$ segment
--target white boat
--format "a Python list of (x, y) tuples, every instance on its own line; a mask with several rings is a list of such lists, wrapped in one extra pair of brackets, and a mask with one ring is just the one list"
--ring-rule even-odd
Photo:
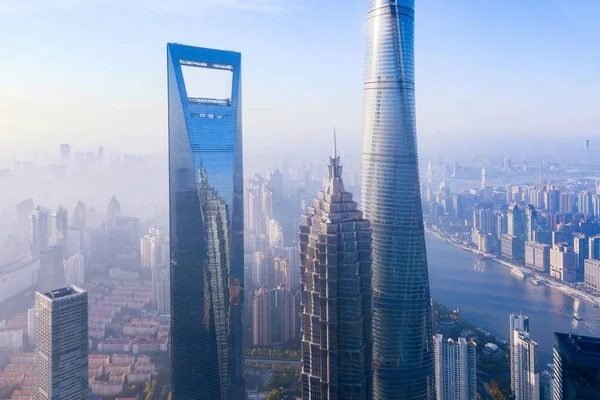
[(513, 268), (511, 272), (512, 275), (518, 278), (523, 279), (525, 276), (523, 272), (518, 268)]

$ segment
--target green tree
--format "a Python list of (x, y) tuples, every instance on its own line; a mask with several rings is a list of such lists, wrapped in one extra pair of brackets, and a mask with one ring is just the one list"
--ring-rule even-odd
[(274, 389), (267, 395), (266, 400), (283, 400), (283, 397), (281, 389)]

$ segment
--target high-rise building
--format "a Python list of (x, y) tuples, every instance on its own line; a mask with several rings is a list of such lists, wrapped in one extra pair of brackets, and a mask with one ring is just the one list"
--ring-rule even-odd
[(87, 292), (75, 286), (68, 286), (45, 292), (36, 292), (36, 383), (37, 389), (36, 400), (83, 400), (88, 399), (88, 299)]
[(532, 241), (525, 242), (525, 265), (530, 268), (540, 270), (538, 271), (548, 273), (550, 269), (550, 250), (551, 246), (549, 245)]
[(576, 273), (578, 264), (578, 260), (577, 256), (567, 244), (563, 243), (555, 243), (550, 251), (550, 275), (555, 278), (565, 282), (574, 282), (576, 279)]
[(70, 152), (71, 148), (69, 144), (61, 144), (60, 146), (60, 150), (61, 160), (66, 161), (68, 161), (70, 158)]
[(86, 216), (87, 212), (86, 205), (82, 202), (79, 200), (73, 207), (73, 219), (71, 225), (72, 226), (82, 228), (86, 226)]
[(524, 215), (523, 211), (519, 208), (517, 204), (511, 204), (508, 208), (507, 220), (508, 224), (508, 235), (512, 236), (521, 237), (524, 232)]
[(538, 219), (537, 211), (533, 205), (529, 205), (525, 208), (524, 215), (524, 235), (526, 241), (532, 241), (534, 240), (533, 236), (535, 231), (536, 231), (538, 226), (538, 222), (537, 217)]
[(450, 338), (445, 341), (442, 334), (437, 334), (434, 338), (435, 370), (437, 400), (475, 400), (477, 396), (476, 352), (476, 344), (472, 341), (467, 342), (464, 338), (459, 337), (457, 341)]
[(558, 332), (553, 334), (555, 344), (553, 354), (554, 371), (553, 400), (583, 400), (600, 399), (600, 338), (581, 336)]
[(169, 265), (170, 261), (169, 239), (159, 228), (151, 228), (148, 233), (140, 239), (140, 258), (142, 267), (147, 268), (153, 268), (157, 266), (164, 266)]
[[(236, 52), (200, 48), (170, 43), (167, 47), (169, 127), (171, 290), (172, 396), (174, 400), (216, 399), (223, 400), (241, 399), (245, 397), (243, 337), (244, 265), (243, 216), (243, 177), (241, 109), (241, 54)], [(231, 80), (231, 91), (222, 98), (197, 97), (186, 84), (184, 72), (200, 72), (208, 69)]]
[(584, 261), (584, 282), (586, 289), (591, 290), (596, 292), (600, 292), (600, 260), (588, 260), (590, 259)]
[(253, 299), (253, 345), (263, 347), (280, 345), (294, 339), (296, 330), (295, 303), (295, 296), (282, 284), (273, 289), (264, 286), (255, 291)]
[[(363, 216), (351, 194), (345, 190), (342, 178), (342, 167), (336, 151), (334, 138), (334, 150), (329, 167), (329, 179), (325, 190), (319, 192), (307, 214), (303, 215), (300, 227), (301, 287), (302, 291), (301, 304), (302, 365), (301, 370), (304, 399), (311, 400), (329, 399), (359, 400), (372, 398), (371, 377), (372, 316), (371, 311), (371, 233), (368, 221)], [(431, 329), (430, 320), (427, 329)]]
[(16, 204), (16, 220), (15, 235), (20, 243), (18, 251), (19, 254), (26, 254), (30, 252), (31, 227), (30, 214), (35, 208), (34, 204), (32, 199), (27, 199)]
[(516, 400), (539, 400), (539, 372), (537, 368), (537, 362), (538, 354), (537, 343), (530, 339), (529, 334), (529, 318), (522, 314), (516, 315), (511, 313), (510, 318), (510, 346), (511, 368), (511, 388)]
[(574, 212), (575, 198), (574, 194), (571, 192), (564, 192), (560, 194), (560, 210), (559, 208), (560, 213), (566, 214), (570, 214)]
[(51, 215), (51, 220), (49, 232), (50, 236), (50, 245), (58, 245), (62, 247), (64, 252), (68, 252), (68, 211), (64, 208), (60, 206), (57, 208), (52, 210)]
[(374, 372), (373, 389), (374, 399), (435, 399), (433, 339), (431, 328), (430, 294), (420, 193), (415, 116), (414, 59), (414, 0), (370, 0), (367, 15), (366, 53), (364, 83), (362, 180), (362, 202), (365, 218), (371, 222), (373, 245), (373, 366)]
[(595, 235), (597, 236), (589, 237), (588, 240), (588, 258), (591, 259), (600, 260), (600, 235)]
[(171, 300), (170, 295), (171, 291), (170, 284), (170, 271), (169, 264), (164, 264), (160, 265), (152, 266), (152, 297), (153, 305), (157, 307), (158, 311), (162, 313), (170, 314), (171, 310)]
[(65, 284), (65, 271), (63, 265), (63, 250), (61, 246), (48, 246), (40, 251), (39, 257), (40, 267), (38, 275), (38, 285), (41, 291), (45, 291), (64, 286)]
[(30, 246), (29, 248), (30, 256), (36, 258), (40, 256), (40, 251), (49, 245), (49, 214), (47, 209), (38, 206), (29, 214), (30, 226), (30, 233), (29, 240)]
[(585, 234), (579, 233), (573, 233), (573, 251), (577, 256), (577, 269), (576, 273), (577, 281), (583, 280), (584, 268), (584, 261), (588, 258), (589, 254), (589, 243), (588, 239)]
[(109, 226), (114, 226), (116, 223), (116, 218), (121, 216), (121, 208), (119, 203), (114, 194), (111, 198), (107, 207), (106, 218), (106, 222), (107, 222)]
[(82, 286), (85, 281), (85, 273), (84, 256), (80, 253), (76, 253), (63, 261), (63, 265), (65, 278), (67, 285), (71, 285)]

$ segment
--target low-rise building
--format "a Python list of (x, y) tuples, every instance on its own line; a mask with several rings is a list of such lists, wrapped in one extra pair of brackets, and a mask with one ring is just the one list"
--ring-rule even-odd
[(108, 374), (115, 372), (120, 373), (126, 374), (130, 372), (131, 370), (131, 365), (126, 363), (111, 363), (105, 368), (105, 372)]
[(151, 362), (137, 362), (134, 367), (134, 370), (140, 372), (145, 372), (154, 373), (155, 369), (155, 364)]
[(29, 372), (33, 372), (34, 370), (34, 364), (8, 364), (4, 369), (5, 372), (22, 372), (24, 373)]
[(104, 354), (89, 354), (88, 357), (88, 363), (89, 365), (96, 364), (100, 364), (105, 367), (110, 363), (110, 358), (108, 355)]
[(18, 353), (13, 353), (11, 354), (10, 363), (13, 364), (30, 364), (35, 365), (35, 353), (33, 352), (16, 352)]
[(109, 339), (107, 340), (103, 340), (98, 343), (98, 351), (102, 353), (127, 353), (131, 352), (131, 341), (126, 339)]
[(23, 329), (16, 329), (12, 330), (8, 329), (2, 329), (0, 332), (0, 348), (7, 348), (14, 352), (17, 352), (21, 350), (23, 346)]
[(151, 381), (152, 374), (149, 372), (137, 371), (133, 371), (128, 374), (127, 381), (128, 384), (135, 384), (149, 382)]
[(114, 363), (125, 364), (134, 365), (136, 361), (136, 355), (134, 354), (121, 353), (117, 353), (112, 355), (112, 362)]
[(34, 400), (35, 398), (35, 391), (29, 390), (15, 390), (11, 396), (11, 400)]
[(25, 374), (22, 372), (0, 372), (0, 387), (11, 387), (20, 386), (24, 382), (25, 378)]
[(102, 381), (95, 381), (91, 384), (92, 394), (97, 396), (104, 397), (115, 396), (123, 390), (123, 384), (119, 383)]
[(109, 375), (109, 382), (125, 384), (125, 373), (115, 372), (111, 372)]

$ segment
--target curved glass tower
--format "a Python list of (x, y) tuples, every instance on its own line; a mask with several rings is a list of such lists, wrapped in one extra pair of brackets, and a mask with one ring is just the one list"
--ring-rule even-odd
[[(240, 75), (241, 71), (241, 53), (193, 47), (177, 44), (168, 44), (169, 159), (171, 272), (172, 396), (174, 400), (236, 400), (245, 398), (242, 330), (244, 276), (243, 271), (243, 197)], [(225, 74), (226, 79), (231, 79), (231, 92), (225, 93), (226, 98), (191, 97), (191, 88), (186, 85), (183, 68), (201, 69)], [(203, 85), (201, 94), (207, 89)]]
[(362, 177), (362, 205), (365, 217), (371, 221), (373, 249), (373, 393), (374, 399), (435, 399), (434, 367), (429, 284), (420, 194), (415, 120), (414, 57), (414, 0), (369, 0), (365, 63)]

